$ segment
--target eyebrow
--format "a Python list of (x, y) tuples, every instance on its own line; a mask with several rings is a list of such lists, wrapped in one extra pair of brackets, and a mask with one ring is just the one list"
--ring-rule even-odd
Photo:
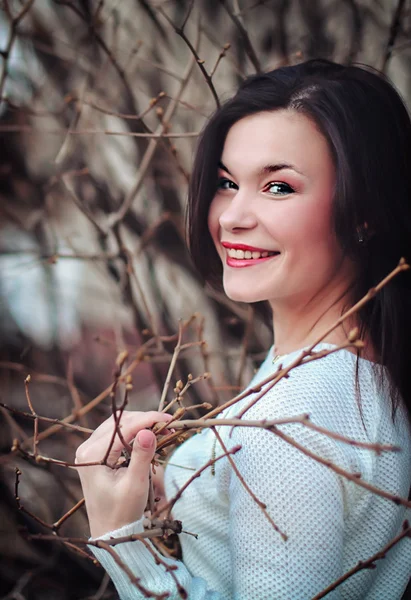
[[(305, 177), (306, 176), (293, 165), (289, 163), (279, 163), (277, 164), (271, 164), (263, 166), (258, 172), (258, 176), (263, 176), (269, 174), (274, 173), (278, 171), (287, 169), (292, 170), (301, 175)], [(219, 161), (218, 165), (220, 169), (225, 170), (228, 174), (232, 175), (226, 166), (220, 161)]]

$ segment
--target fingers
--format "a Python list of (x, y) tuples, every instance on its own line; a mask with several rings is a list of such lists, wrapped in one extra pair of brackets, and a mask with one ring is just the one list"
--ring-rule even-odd
[[(112, 415), (96, 429), (87, 441), (82, 444), (77, 450), (76, 457), (76, 462), (95, 462), (103, 459), (111, 443), (116, 425), (115, 419)], [(144, 430), (159, 422), (168, 422), (173, 418), (172, 415), (155, 411), (144, 412), (132, 411), (124, 411), (118, 425), (125, 443), (129, 443), (135, 438), (139, 431)], [(107, 461), (112, 464), (115, 463), (120, 456), (124, 445), (117, 433), (111, 446)]]
[(152, 459), (153, 459), (156, 447), (156, 437), (152, 431), (145, 429), (138, 431), (133, 444), (130, 462), (128, 469), (128, 474), (138, 486), (143, 485), (147, 480)]

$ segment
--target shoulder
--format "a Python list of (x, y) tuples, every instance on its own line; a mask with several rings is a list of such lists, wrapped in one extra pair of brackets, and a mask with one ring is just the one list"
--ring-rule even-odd
[[(291, 369), (288, 374), (273, 386), (269, 382), (261, 391), (242, 401), (242, 409), (259, 396), (261, 396), (245, 414), (243, 418), (252, 419), (272, 419), (290, 417), (308, 413), (311, 420), (317, 424), (348, 435), (364, 433), (362, 420), (373, 421), (379, 416), (375, 379), (371, 363), (363, 360), (357, 361), (356, 356), (346, 351), (338, 351), (314, 360), (308, 360)], [(275, 373), (278, 365), (270, 365), (266, 360), (259, 372), (259, 380), (264, 379)], [(301, 355), (300, 351), (287, 356), (282, 366), (287, 368)]]

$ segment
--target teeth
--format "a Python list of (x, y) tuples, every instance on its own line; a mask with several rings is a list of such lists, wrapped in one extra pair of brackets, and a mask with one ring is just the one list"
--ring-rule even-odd
[(244, 259), (255, 259), (264, 258), (270, 255), (276, 254), (275, 252), (271, 252), (265, 251), (261, 252), (257, 251), (252, 251), (246, 250), (248, 251), (239, 250), (232, 248), (228, 248), (228, 255), (230, 258), (234, 258), (239, 260)]

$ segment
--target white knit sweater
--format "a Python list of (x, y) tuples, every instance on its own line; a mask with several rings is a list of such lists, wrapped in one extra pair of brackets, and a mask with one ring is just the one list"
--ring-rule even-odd
[[(288, 537), (287, 542), (282, 539), (244, 488), (225, 457), (217, 462), (190, 485), (174, 507), (173, 517), (183, 522), (183, 529), (198, 534), (198, 539), (186, 534), (180, 534), (184, 562), (168, 560), (178, 566), (175, 573), (191, 599), (309, 600), (359, 562), (375, 554), (398, 533), (404, 520), (411, 519), (411, 511), (364, 489), (303, 454), (273, 433), (261, 429), (237, 427), (230, 433), (230, 428), (221, 426), (219, 432), (228, 449), (240, 443), (242, 447), (233, 458), (242, 476), (258, 498), (265, 503), (274, 522)], [(243, 418), (263, 420), (308, 414), (315, 424), (359, 441), (393, 444), (402, 447), (402, 452), (385, 452), (380, 454), (335, 440), (298, 424), (283, 425), (280, 429), (313, 452), (350, 472), (361, 474), (361, 479), (395, 495), (407, 498), (411, 480), (411, 433), (403, 406), (399, 409), (393, 422), (389, 397), (378, 390), (371, 362), (359, 358), (360, 412), (355, 389), (356, 356), (347, 351), (338, 352), (296, 368), (248, 411)], [(331, 600), (399, 600), (411, 575), (411, 539), (405, 537), (373, 568), (360, 571), (327, 596)], [(204, 430), (178, 448), (166, 470), (166, 489), (168, 498), (198, 469), (213, 456), (224, 453), (211, 430)], [(157, 593), (168, 591), (171, 599), (180, 597), (171, 577), (154, 559), (139, 541), (114, 546), (120, 557), (129, 566), (145, 587)], [(114, 581), (121, 600), (144, 598), (104, 550), (89, 547)], [(269, 354), (252, 382), (261, 381), (276, 369)], [(115, 537), (143, 531), (142, 520), (105, 535)], [(233, 417), (250, 401), (248, 397), (221, 415)], [(287, 355), (281, 362), (288, 365), (301, 351)], [(316, 349), (334, 348), (327, 344), (319, 344)]]

